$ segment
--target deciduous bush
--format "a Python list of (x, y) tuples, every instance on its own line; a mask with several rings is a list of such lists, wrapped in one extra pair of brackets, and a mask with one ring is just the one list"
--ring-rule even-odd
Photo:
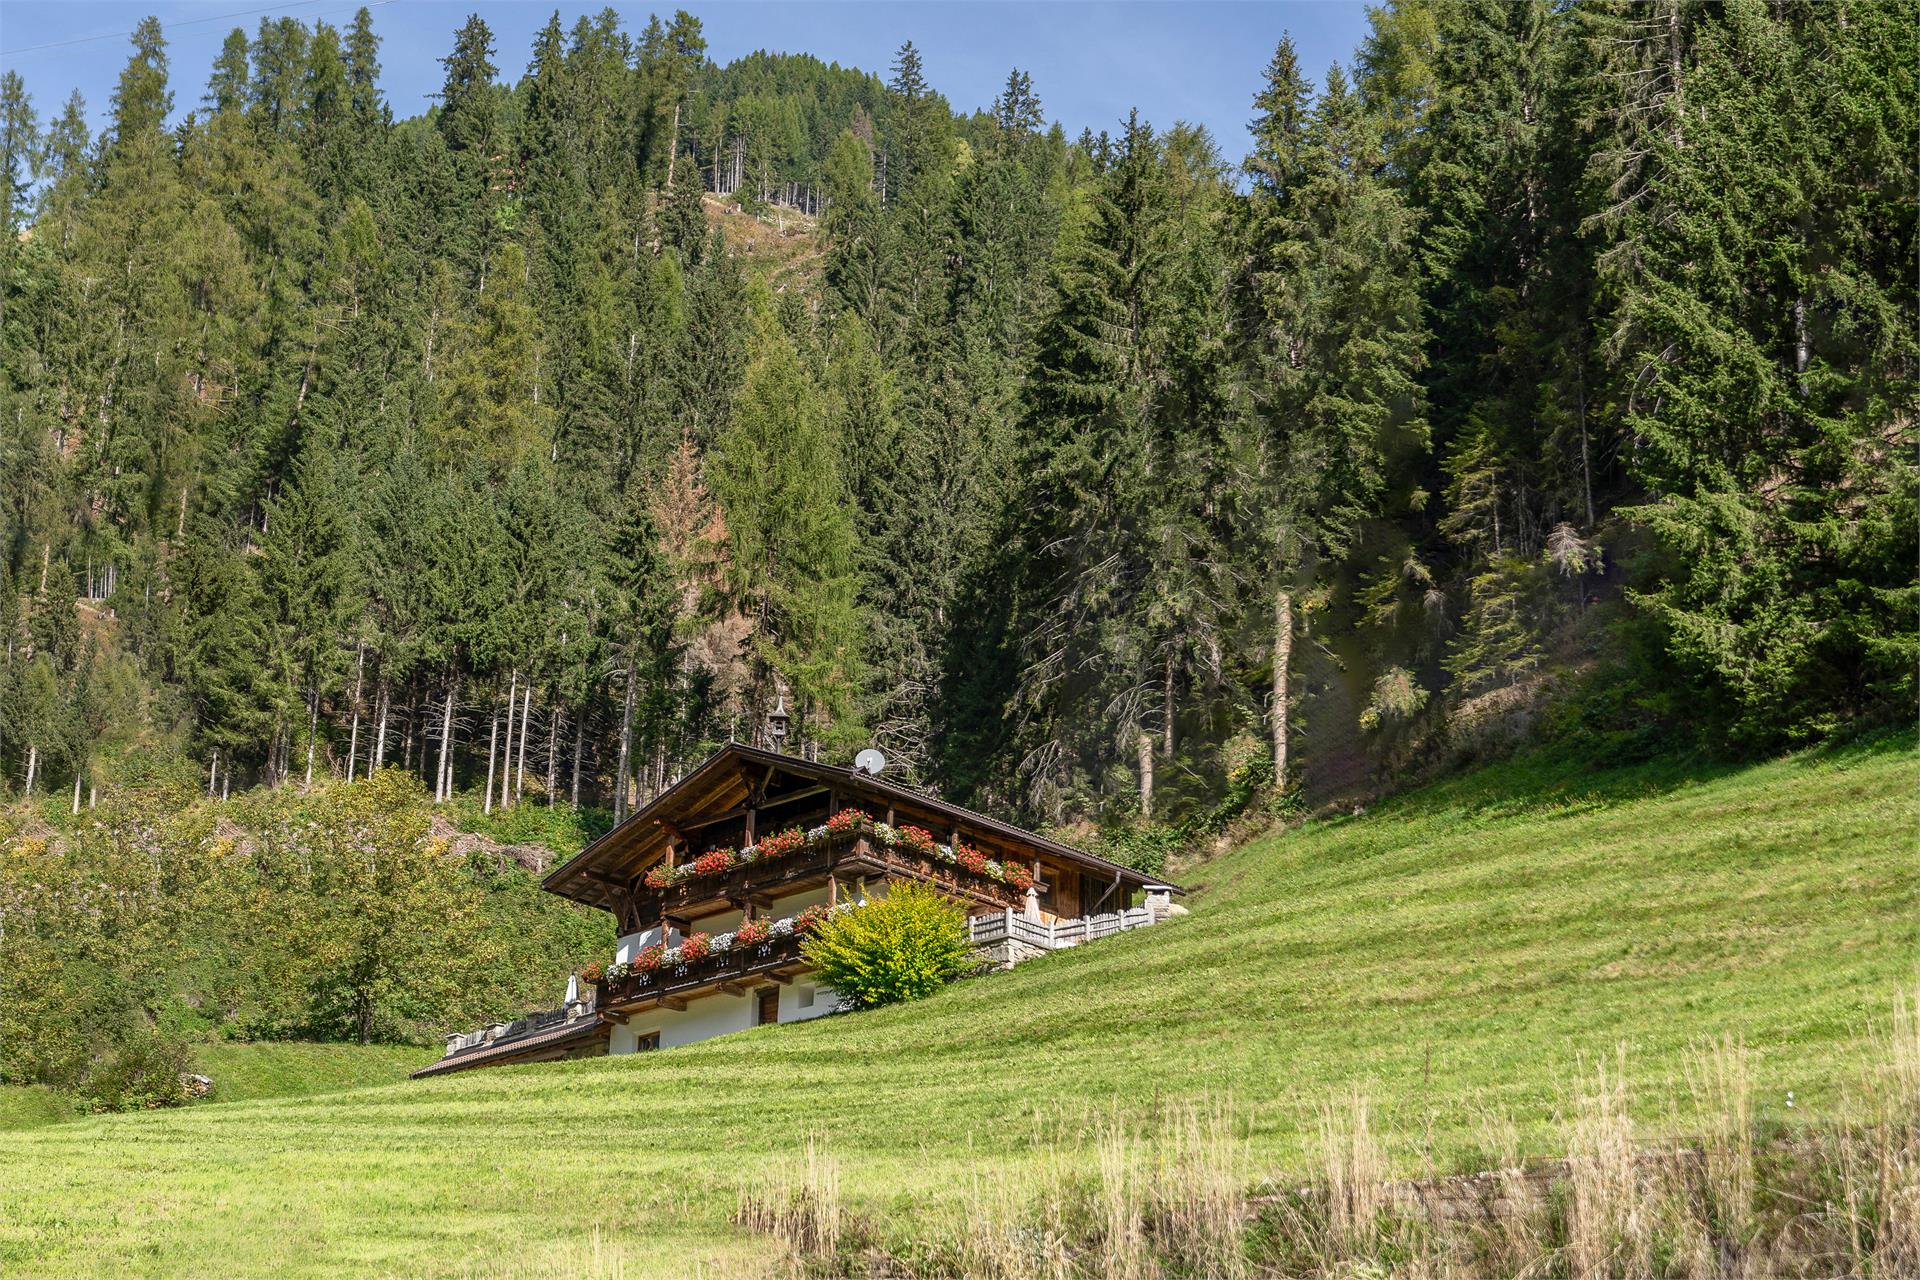
[(803, 945), (803, 954), (818, 968), (820, 979), (855, 1007), (871, 1007), (924, 997), (965, 971), (971, 947), (963, 909), (931, 888), (910, 882), (892, 884), (886, 896), (855, 911), (827, 915)]

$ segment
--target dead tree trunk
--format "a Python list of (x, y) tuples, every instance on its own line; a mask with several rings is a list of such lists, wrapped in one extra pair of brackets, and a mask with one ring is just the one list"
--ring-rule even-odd
[(521, 711), (517, 761), (513, 798), (516, 805), (524, 798), (524, 788), (528, 731), (530, 723), (531, 679), (524, 691)]
[(451, 749), (457, 677), (450, 666), (442, 722), (442, 729), (437, 777), (436, 802), (443, 802), (451, 798), (452, 760)]
[(1162, 701), (1162, 753), (1168, 760), (1172, 760), (1175, 744), (1175, 652), (1170, 642), (1165, 658), (1163, 676)]
[(499, 709), (497, 704), (491, 709), (488, 764), (485, 789), (483, 793), (483, 813), (491, 813), (493, 809), (495, 769), (495, 765), (499, 731)]
[(570, 807), (577, 811), (580, 804), (581, 781), (586, 732), (584, 709), (576, 722), (570, 797)]
[(357, 744), (363, 687), (365, 642), (357, 645), (356, 668), (356, 677), (353, 696), (348, 762), (346, 779), (349, 784), (354, 780), (357, 760)]
[(614, 785), (614, 818), (616, 825), (627, 817), (628, 788), (627, 784), (631, 753), (633, 720), (635, 708), (637, 682), (635, 666), (630, 655), (626, 671), (626, 682)]
[(557, 784), (558, 739), (563, 715), (563, 704), (557, 702), (549, 718), (549, 740), (547, 756), (546, 785), (547, 807), (551, 810), (555, 805), (555, 795)]
[(384, 755), (387, 738), (387, 724), (390, 705), (389, 688), (383, 671), (380, 687), (378, 721), (371, 770), (377, 770), (384, 766)]
[[(503, 759), (503, 775), (500, 783), (498, 807), (504, 810), (510, 803), (510, 785), (506, 774), (510, 773), (514, 736), (514, 711), (519, 688), (516, 669), (511, 675), (509, 694), (507, 701), (506, 744), (506, 753)], [(492, 785), (490, 774), (489, 787)]]
[(1276, 794), (1284, 794), (1287, 788), (1290, 661), (1293, 641), (1293, 603), (1289, 591), (1281, 590), (1276, 593), (1274, 623), (1274, 659), (1272, 683), (1272, 718), (1273, 784)]
[(1140, 811), (1143, 819), (1151, 819), (1153, 811), (1154, 767), (1154, 740), (1151, 734), (1142, 732), (1138, 736), (1137, 744), (1138, 752)]

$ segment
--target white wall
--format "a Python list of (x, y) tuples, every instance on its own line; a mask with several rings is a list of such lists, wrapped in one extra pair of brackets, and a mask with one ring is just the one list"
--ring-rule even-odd
[(754, 1005), (751, 995), (734, 996), (723, 993), (713, 993), (692, 999), (685, 1011), (657, 1008), (634, 1014), (626, 1026), (614, 1026), (610, 1039), (608, 1052), (615, 1054), (632, 1053), (639, 1037), (657, 1031), (663, 1048), (687, 1044), (748, 1028), (752, 1023)]
[[(811, 974), (797, 976), (792, 984), (782, 989), (780, 996), (779, 1018), (781, 1022), (801, 1021), (823, 1016), (834, 1011), (839, 998), (832, 988), (817, 983)], [(810, 1005), (802, 1004), (810, 998)]]
[(649, 946), (659, 942), (660, 928), (657, 926), (622, 936), (617, 940), (615, 963), (629, 963), (635, 954)]
[[(634, 1053), (638, 1037), (658, 1030), (663, 1048), (687, 1044), (753, 1027), (757, 991), (770, 981), (748, 979), (746, 995), (733, 996), (718, 992), (691, 998), (687, 1010), (654, 1009), (635, 1015), (626, 1026), (613, 1026), (609, 1046), (610, 1054)], [(779, 989), (778, 1017), (781, 1022), (805, 1021), (836, 1011), (839, 996), (804, 973)], [(827, 902), (828, 890), (823, 886), (775, 899), (770, 910), (760, 913), (763, 920), (793, 916), (807, 907)], [(659, 940), (656, 927), (620, 938), (617, 961), (628, 962), (634, 954)], [(736, 910), (701, 918), (694, 923), (695, 930), (715, 934), (736, 929), (743, 916)], [(885, 883), (876, 879), (869, 884), (870, 898), (885, 896)], [(857, 887), (842, 883), (842, 901), (859, 898)], [(669, 941), (680, 939), (675, 930)]]

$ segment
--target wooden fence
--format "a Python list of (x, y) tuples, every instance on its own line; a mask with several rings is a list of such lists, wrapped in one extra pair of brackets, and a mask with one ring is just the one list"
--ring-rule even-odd
[(1008, 941), (1046, 951), (1063, 949), (1157, 923), (1159, 917), (1146, 906), (1138, 906), (1115, 912), (1062, 920), (1046, 921), (1034, 920), (1010, 908), (998, 913), (975, 916), (970, 919), (971, 939), (976, 946), (989, 946)]

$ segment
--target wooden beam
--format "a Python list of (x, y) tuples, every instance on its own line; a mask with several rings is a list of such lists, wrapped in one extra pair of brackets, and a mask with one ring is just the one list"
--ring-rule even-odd
[(664, 1007), (676, 1011), (685, 1011), (689, 1005), (684, 998), (674, 997), (660, 997), (659, 1004)]
[(627, 1011), (609, 1009), (602, 1014), (605, 1020), (624, 1026), (630, 1021), (630, 1015)]
[(745, 988), (734, 982), (728, 981), (717, 984), (716, 990), (722, 993), (734, 996), (745, 995)]
[(776, 971), (769, 971), (763, 974), (755, 975), (782, 985), (790, 985), (793, 980), (792, 975), (783, 974)]
[(827, 793), (831, 790), (826, 785), (818, 785), (775, 796), (763, 798), (759, 808), (768, 809), (784, 806), (790, 803)]

